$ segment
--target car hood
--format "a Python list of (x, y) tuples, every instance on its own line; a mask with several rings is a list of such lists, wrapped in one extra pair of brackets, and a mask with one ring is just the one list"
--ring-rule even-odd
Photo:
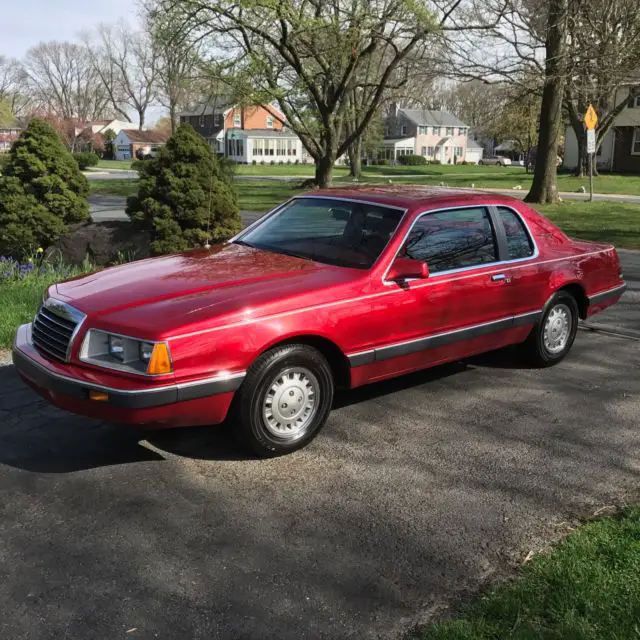
[(112, 329), (130, 327), (143, 330), (143, 335), (169, 332), (179, 326), (184, 327), (220, 317), (228, 318), (232, 314), (250, 309), (255, 314), (262, 305), (264, 312), (277, 312), (300, 304), (299, 297), (326, 291), (328, 296), (335, 296), (334, 288), (356, 279), (362, 279), (363, 271), (329, 265), (233, 244), (145, 260), (104, 270), (57, 284), (50, 293), (90, 316), (100, 320), (100, 324)]

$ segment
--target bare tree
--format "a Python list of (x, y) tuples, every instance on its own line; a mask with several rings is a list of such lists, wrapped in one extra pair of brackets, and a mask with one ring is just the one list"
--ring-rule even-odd
[(97, 32), (98, 43), (90, 46), (93, 64), (108, 94), (112, 108), (129, 121), (128, 108), (137, 114), (140, 130), (144, 127), (147, 111), (157, 98), (158, 52), (154, 42), (145, 32), (131, 30), (124, 21), (114, 25), (99, 25)]
[(147, 0), (144, 5), (146, 13), (146, 24), (149, 36), (154, 42), (158, 57), (157, 72), (158, 101), (168, 110), (172, 133), (177, 129), (179, 111), (193, 101), (198, 94), (200, 73), (200, 43), (191, 40), (184, 24), (179, 22), (179, 16), (163, 11), (158, 0)]
[(85, 47), (73, 43), (53, 41), (42, 43), (28, 50), (22, 66), (23, 78), (36, 108), (45, 113), (62, 118), (73, 118), (84, 121), (102, 118), (109, 110), (109, 101), (103, 86)]
[(20, 63), (16, 60), (0, 56), (0, 101), (4, 101), (8, 106), (14, 118), (19, 118), (25, 114), (29, 107), (31, 102), (22, 67)]
[(587, 152), (586, 131), (582, 120), (589, 104), (593, 104), (600, 118), (596, 132), (596, 145), (598, 149), (618, 116), (628, 104), (628, 91), (620, 90), (626, 86), (638, 85), (632, 76), (640, 67), (640, 13), (636, 0), (581, 0), (570, 5), (568, 69), (565, 96), (565, 108), (578, 144), (579, 158), (575, 173), (582, 176), (587, 169)]
[[(238, 3), (233, 0), (161, 0), (161, 6), (165, 12), (180, 16), (180, 24), (194, 41), (205, 42), (219, 69), (225, 70), (232, 76), (236, 92), (248, 102), (277, 102), (289, 126), (299, 137), (316, 164), (316, 183), (322, 187), (330, 185), (334, 163), (366, 129), (388, 93), (403, 85), (410, 75), (412, 61), (419, 61), (428, 44), (440, 38), (443, 32), (487, 27), (465, 17), (477, 0), (456, 0), (440, 3), (429, 0), (259, 0), (248, 0)], [(362, 99), (356, 120), (347, 132), (346, 116), (356, 89)], [(372, 59), (380, 62), (372, 76), (363, 71)]]

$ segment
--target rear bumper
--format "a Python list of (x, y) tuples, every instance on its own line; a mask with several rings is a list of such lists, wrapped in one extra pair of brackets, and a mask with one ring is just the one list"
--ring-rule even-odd
[[(103, 381), (91, 372), (91, 380), (85, 378), (78, 368), (51, 362), (42, 357), (31, 343), (31, 324), (19, 326), (12, 352), (14, 365), (25, 382), (53, 404), (71, 412), (109, 420), (134, 424), (157, 424), (167, 426), (179, 426), (220, 423), (225, 418), (234, 393), (240, 386), (245, 376), (243, 372), (182, 383), (134, 385), (128, 387), (114, 386), (116, 379), (111, 373), (105, 372)], [(108, 395), (106, 400), (90, 400), (90, 391), (98, 391)]]

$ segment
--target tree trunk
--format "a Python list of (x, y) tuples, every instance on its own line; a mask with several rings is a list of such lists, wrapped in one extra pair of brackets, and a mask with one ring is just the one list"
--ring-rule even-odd
[(335, 159), (333, 154), (325, 152), (325, 155), (317, 160), (316, 159), (315, 181), (316, 185), (320, 188), (326, 188), (331, 187), (333, 167)]
[(177, 126), (177, 112), (175, 103), (172, 101), (169, 107), (169, 113), (171, 129), (171, 133), (174, 134), (176, 130)]
[(357, 138), (348, 148), (348, 153), (350, 168), (350, 176), (356, 179), (361, 179), (361, 151), (362, 143), (361, 138)]
[(588, 172), (588, 158), (586, 136), (583, 125), (580, 123), (580, 130), (573, 126), (577, 141), (578, 157), (576, 168), (573, 174), (577, 177), (584, 177)]
[(542, 97), (538, 143), (533, 183), (525, 201), (535, 203), (546, 203), (558, 201), (557, 180), (557, 147), (559, 131), (562, 124), (562, 107), (565, 78), (565, 49), (567, 25), (567, 0), (549, 0), (546, 42), (545, 84)]
[(138, 110), (139, 120), (139, 131), (143, 130), (144, 125), (145, 121), (145, 110), (141, 109), (142, 110)]

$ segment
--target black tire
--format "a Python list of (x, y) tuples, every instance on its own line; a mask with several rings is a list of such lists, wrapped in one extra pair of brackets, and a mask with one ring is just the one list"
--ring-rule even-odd
[[(307, 445), (319, 432), (326, 423), (333, 402), (334, 382), (330, 366), (322, 354), (315, 348), (302, 344), (293, 344), (275, 348), (261, 355), (250, 369), (236, 397), (236, 414), (239, 422), (234, 431), (243, 445), (259, 457), (272, 457), (290, 453)], [(298, 407), (300, 424), (292, 427), (277, 422), (275, 411), (283, 411), (290, 394), (293, 405), (291, 416), (295, 413)], [(265, 408), (270, 396), (272, 406), (276, 398), (278, 408), (272, 411)], [(264, 412), (272, 414), (268, 419)], [(273, 388), (278, 386), (278, 391), (274, 392)], [(279, 383), (279, 376), (283, 382)], [(305, 417), (308, 408), (309, 414)]]
[[(570, 351), (577, 333), (579, 314), (578, 305), (574, 297), (568, 291), (559, 291), (549, 301), (546, 306), (541, 319), (522, 346), (526, 357), (531, 364), (540, 367), (548, 367), (560, 362)], [(545, 328), (551, 315), (568, 311), (570, 316), (567, 339), (558, 343), (559, 348), (564, 341), (563, 347), (556, 351), (547, 346), (545, 338)]]

